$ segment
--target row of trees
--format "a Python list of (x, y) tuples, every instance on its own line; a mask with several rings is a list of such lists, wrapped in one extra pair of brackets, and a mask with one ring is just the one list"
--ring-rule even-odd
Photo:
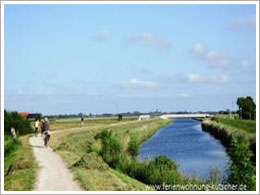
[(239, 108), (238, 113), (240, 117), (240, 118), (245, 119), (255, 120), (256, 118), (256, 104), (255, 104), (253, 99), (251, 98), (253, 97), (247, 96), (246, 98), (244, 97), (239, 97), (237, 100), (237, 104)]

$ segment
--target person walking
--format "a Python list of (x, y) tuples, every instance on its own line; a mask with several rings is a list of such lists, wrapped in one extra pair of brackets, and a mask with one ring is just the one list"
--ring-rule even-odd
[(82, 114), (81, 119), (81, 125), (84, 125), (84, 116)]
[(35, 122), (35, 137), (39, 136), (38, 135), (39, 126), (40, 124), (39, 119), (36, 119)]

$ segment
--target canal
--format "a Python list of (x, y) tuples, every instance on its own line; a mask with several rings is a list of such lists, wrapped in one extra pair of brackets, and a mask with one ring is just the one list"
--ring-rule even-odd
[(196, 174), (200, 179), (205, 179), (209, 178), (210, 174), (212, 168), (217, 168), (220, 172), (220, 177), (226, 177), (228, 173), (230, 159), (221, 143), (206, 132), (202, 131), (201, 122), (191, 119), (176, 119), (166, 127), (160, 130), (149, 139), (147, 140), (141, 145), (138, 158), (140, 160), (145, 160), (153, 158), (160, 155), (166, 155), (178, 164), (179, 169), (182, 173), (187, 175), (191, 175)]

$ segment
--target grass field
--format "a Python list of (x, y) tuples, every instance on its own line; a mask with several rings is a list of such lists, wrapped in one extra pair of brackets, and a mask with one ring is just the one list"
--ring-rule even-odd
[[(139, 143), (148, 138), (161, 127), (170, 122), (166, 120), (154, 119), (141, 121), (133, 120), (133, 117), (119, 122), (115, 119), (95, 120), (86, 120), (84, 126), (80, 126), (74, 121), (65, 121), (61, 122), (57, 121), (51, 124), (51, 129), (55, 126), (55, 130), (52, 134), (50, 143), (52, 147), (57, 153), (61, 155), (73, 172), (83, 189), (88, 190), (148, 190), (147, 186), (140, 182), (124, 174), (117, 170), (111, 169), (103, 160), (101, 156), (96, 152), (100, 150), (101, 143), (94, 139), (95, 135), (105, 129), (110, 131), (119, 136), (123, 146), (123, 150), (126, 151), (130, 139), (134, 136)], [(69, 126), (72, 130), (67, 130), (65, 124), (70, 124)]]
[(225, 130), (228, 134), (236, 136), (241, 136), (245, 138), (251, 142), (252, 143), (254, 142), (255, 144), (256, 134), (256, 123), (255, 121), (243, 120), (237, 119), (233, 119), (221, 117), (215, 117), (211, 119), (205, 119), (204, 118), (203, 123), (213, 124), (211, 125), (217, 126)]
[(231, 127), (236, 128), (251, 134), (255, 134), (256, 132), (256, 121), (248, 120), (237, 119), (233, 119), (227, 118), (219, 117), (214, 120), (223, 124)]
[(19, 138), (19, 142), (14, 142), (12, 138), (7, 136), (5, 136), (4, 145), (5, 150), (4, 161), (4, 189), (10, 191), (23, 191), (32, 190), (33, 188), (34, 183), (36, 175), (37, 167), (37, 165), (34, 159), (34, 157), (28, 141), (29, 136), (23, 136)]
[[(103, 118), (99, 117), (101, 118), (85, 118), (84, 123), (82, 126), (80, 118), (62, 119), (51, 121), (51, 130), (53, 131), (66, 129), (73, 128), (82, 128), (89, 127), (91, 126), (96, 127), (99, 125), (107, 125), (115, 123), (118, 123), (118, 121), (116, 117)], [(123, 121), (119, 121), (121, 122), (137, 120), (137, 117), (125, 117), (124, 116)]]

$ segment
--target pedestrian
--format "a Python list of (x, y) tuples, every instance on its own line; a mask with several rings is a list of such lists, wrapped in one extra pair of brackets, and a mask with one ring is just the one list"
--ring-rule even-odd
[(40, 125), (39, 119), (35, 119), (35, 137), (39, 136), (38, 135), (39, 124)]
[(84, 125), (84, 118), (82, 114), (81, 119), (81, 125)]
[(50, 139), (50, 134), (49, 130), (50, 132), (50, 127), (49, 122), (47, 116), (44, 120), (44, 125), (43, 138), (45, 147), (47, 147), (47, 145)]
[(12, 127), (11, 130), (11, 134), (12, 134), (14, 139), (17, 139), (16, 132), (14, 127)]

